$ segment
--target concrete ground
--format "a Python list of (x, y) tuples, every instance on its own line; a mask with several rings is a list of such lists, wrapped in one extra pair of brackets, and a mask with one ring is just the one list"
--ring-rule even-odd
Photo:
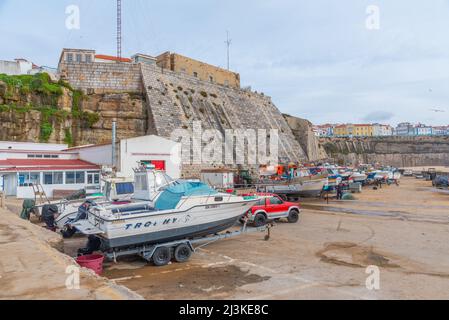
[[(402, 178), (400, 186), (389, 186), (378, 190), (368, 187), (352, 202), (332, 201), (328, 204), (317, 200), (305, 202), (301, 221), (297, 224), (280, 223), (272, 229), (270, 241), (264, 241), (264, 234), (257, 233), (217, 242), (199, 250), (188, 263), (157, 268), (136, 257), (124, 258), (116, 264), (107, 262), (104, 274), (111, 282), (83, 270), (81, 278), (81, 290), (70, 291), (65, 288), (65, 268), (74, 261), (52, 248), (58, 248), (73, 256), (86, 241), (80, 236), (62, 243), (58, 236), (4, 212), (0, 212), (0, 288), (0, 299), (122, 299), (139, 297), (123, 289), (122, 285), (147, 299), (449, 299), (449, 205), (449, 194), (440, 193), (430, 187), (432, 183), (412, 178)], [(367, 266), (376, 266), (380, 269), (379, 290), (367, 290)]]
[[(29, 299), (49, 299), (66, 300), (81, 299), (86, 300), (103, 299), (107, 300), (142, 299), (138, 295), (126, 288), (115, 284), (104, 278), (99, 277), (89, 270), (80, 268), (79, 289), (76, 285), (76, 281), (67, 281), (70, 275), (74, 275), (73, 271), (67, 268), (77, 266), (74, 260), (58, 251), (62, 249), (63, 245), (61, 237), (40, 227), (23, 220), (9, 211), (0, 209), (0, 299), (18, 299), (22, 300)], [(68, 271), (73, 273), (65, 273)]]
[[(272, 230), (271, 241), (265, 242), (263, 234), (252, 234), (215, 243), (199, 250), (188, 264), (174, 264), (160, 268), (154, 267), (137, 258), (132, 258), (108, 265), (105, 275), (116, 283), (124, 285), (148, 299), (400, 299), (449, 299), (449, 219), (449, 195), (434, 192), (429, 182), (412, 178), (403, 178), (400, 186), (383, 187), (380, 191), (366, 188), (362, 194), (356, 195), (358, 200), (353, 202), (332, 202), (328, 205), (317, 201), (305, 203), (301, 222), (297, 224), (280, 223)], [(366, 284), (368, 275), (367, 266), (379, 266), (380, 274), (380, 290), (368, 290)]]

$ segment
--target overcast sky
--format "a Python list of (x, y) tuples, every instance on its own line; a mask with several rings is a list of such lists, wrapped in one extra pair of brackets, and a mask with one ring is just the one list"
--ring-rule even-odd
[[(371, 0), (175, 0), (169, 1), (123, 0), (124, 22), (124, 57), (139, 52), (156, 55), (169, 50), (220, 66), (226, 67), (226, 29), (230, 32), (233, 43), (231, 49), (231, 68), (241, 74), (242, 84), (271, 96), (274, 102), (282, 112), (309, 119), (314, 123), (339, 122), (379, 122), (395, 124), (402, 121), (421, 122), (438, 125), (449, 124), (449, 0)], [(56, 66), (62, 47), (97, 49), (98, 53), (115, 55), (115, 0), (0, 0), (0, 60), (8, 60), (18, 57), (28, 58), (39, 65)], [(66, 29), (67, 5), (78, 5), (80, 9), (80, 30)], [(367, 19), (374, 28), (372, 11), (366, 12), (370, 4), (379, 7), (379, 29), (367, 28)]]

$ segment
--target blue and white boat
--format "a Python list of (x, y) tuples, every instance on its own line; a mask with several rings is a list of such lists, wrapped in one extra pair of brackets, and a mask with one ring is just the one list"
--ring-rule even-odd
[(180, 180), (175, 181), (162, 172), (143, 168), (135, 171), (135, 190), (132, 203), (125, 205), (115, 205), (111, 204), (94, 206), (89, 210), (87, 219), (78, 222), (72, 225), (85, 235), (96, 235), (101, 241), (103, 250), (129, 247), (139, 245), (148, 245), (177, 240), (188, 239), (215, 234), (230, 228), (258, 201), (254, 197), (242, 197), (229, 194), (220, 193), (204, 183)]

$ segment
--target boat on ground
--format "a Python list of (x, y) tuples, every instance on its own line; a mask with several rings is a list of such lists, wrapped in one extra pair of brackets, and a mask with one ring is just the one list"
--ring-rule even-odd
[(357, 172), (353, 172), (351, 176), (352, 179), (354, 183), (359, 183), (357, 182), (364, 184), (367, 179), (368, 177), (369, 176), (363, 173)]
[(49, 211), (50, 210), (56, 213), (56, 218), (52, 219), (52, 222), (57, 229), (64, 230), (67, 224), (68, 223), (76, 218), (78, 214), (80, 206), (87, 201), (102, 204), (113, 203), (120, 204), (130, 203), (134, 192), (133, 179), (127, 178), (108, 178), (103, 180), (103, 184), (102, 193), (86, 195), (85, 190), (81, 190), (66, 198), (61, 200), (53, 201), (43, 205), (35, 206), (33, 209), (36, 215), (41, 216), (45, 219)]
[(328, 182), (327, 178), (318, 178), (314, 179), (304, 178), (295, 178), (289, 181), (274, 181), (269, 183), (265, 183), (258, 188), (262, 188), (265, 192), (272, 193), (280, 195), (284, 195), (288, 198), (298, 198), (319, 197), (322, 192), (324, 187)]
[(212, 235), (228, 229), (236, 224), (243, 215), (259, 200), (255, 197), (241, 197), (230, 194), (220, 193), (206, 184), (199, 182), (180, 180), (173, 180), (163, 172), (145, 168), (135, 169), (135, 190), (132, 203), (125, 205), (106, 204), (106, 205), (96, 204), (89, 209), (87, 219), (76, 222), (72, 225), (85, 235), (94, 235), (101, 244), (101, 250), (105, 252), (144, 244), (148, 245)]

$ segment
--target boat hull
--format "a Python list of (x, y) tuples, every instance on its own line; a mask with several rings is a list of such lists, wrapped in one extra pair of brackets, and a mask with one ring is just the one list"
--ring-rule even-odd
[(312, 197), (319, 197), (327, 181), (326, 178), (322, 180), (314, 181), (305, 181), (299, 184), (279, 185), (274, 185), (266, 187), (266, 191), (277, 194), (282, 194), (292, 196), (305, 197), (303, 198)]
[(107, 250), (113, 248), (121, 248), (128, 247), (132, 245), (145, 244), (149, 245), (180, 240), (197, 238), (221, 232), (230, 228), (235, 225), (238, 220), (243, 216), (239, 215), (225, 220), (211, 222), (199, 225), (195, 225), (169, 230), (165, 230), (137, 235), (134, 235), (117, 238), (109, 239), (101, 237), (103, 247)]

